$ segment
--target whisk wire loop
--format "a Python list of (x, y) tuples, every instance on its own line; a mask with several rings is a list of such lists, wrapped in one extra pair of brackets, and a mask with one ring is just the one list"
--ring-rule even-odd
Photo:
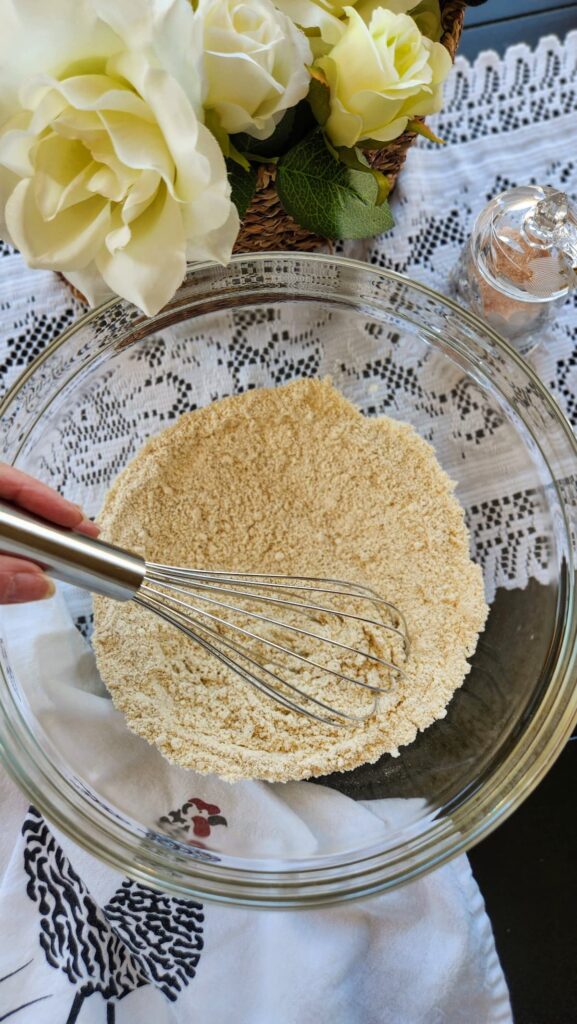
[[(402, 665), (369, 649), (369, 639), (360, 647), (310, 628), (306, 620), (341, 626), (351, 622), (358, 629), (400, 642), (403, 658), (407, 657), (410, 647), (405, 618), (396, 607), (365, 586), (332, 578), (214, 572), (146, 562), (144, 580), (134, 600), (178, 628), (258, 690), (284, 707), (333, 726), (360, 724), (374, 713), (380, 696), (388, 692), (392, 680), (404, 675)], [(372, 696), (370, 708), (359, 715), (320, 698), (297, 684), (303, 678), (303, 671), (368, 691)], [(282, 640), (287, 634), (326, 652), (331, 649), (348, 660), (347, 668), (333, 660), (325, 664), (285, 642), (279, 642), (278, 630)], [(368, 665), (387, 673), (387, 678), (376, 681), (365, 678)], [(359, 614), (359, 605), (371, 604), (372, 614)], [(276, 664), (263, 655), (266, 649), (281, 662)], [(364, 678), (356, 672), (359, 661), (364, 668)], [(285, 618), (273, 618), (273, 608)]]
[[(328, 673), (368, 689), (385, 692), (383, 689), (334, 671), (292, 651), (262, 635), (255, 633), (213, 613), (166, 594), (162, 591), (144, 584), (141, 588), (142, 593), (151, 594), (169, 601), (171, 605), (175, 605), (186, 609), (188, 614), (200, 615), (264, 644), (281, 652), (286, 653)], [(357, 649), (341, 642), (288, 623), (273, 619), (255, 612), (250, 612), (250, 617), (268, 625), (281, 628), (308, 638), (340, 649), (356, 655), (362, 654), (366, 658), (402, 676), (403, 671), (400, 667), (369, 652), (361, 652)], [(245, 609), (196, 594), (196, 599), (209, 603), (214, 606), (240, 614), (247, 614)], [(186, 589), (170, 584), (162, 584), (165, 590), (187, 594)], [(373, 622), (356, 616), (341, 616), (336, 612), (331, 613), (340, 617), (349, 617), (365, 622)], [(298, 607), (302, 612), (303, 606), (294, 605)], [(377, 626), (382, 624), (374, 622)]]
[[(236, 659), (240, 657), (273, 680), (275, 685), (268, 684), (261, 678), (238, 664), (238, 660), (233, 660), (187, 625), (185, 617), (177, 612), (173, 614), (157, 601), (147, 596), (145, 601), (138, 595), (134, 602), (152, 610), (170, 624), (177, 627), (208, 652), (218, 658), (229, 668), (236, 672), (250, 684), (277, 703), (291, 710), (324, 723), (338, 727), (344, 724), (358, 724), (367, 720), (375, 710), (376, 701), (374, 698), (370, 708), (365, 714), (355, 715), (332, 706), (278, 675), (263, 665), (240, 648), (223, 637), (215, 630), (205, 624), (195, 623), (196, 628), (210, 635), (221, 645), (233, 651)], [(305, 701), (313, 704), (327, 711), (329, 715), (320, 715), (308, 709), (304, 710), (301, 704), (295, 702), (282, 693), (279, 687), (286, 688), (297, 694)], [(356, 683), (356, 680), (343, 676), (344, 680)]]
[[(399, 622), (401, 628), (379, 621), (364, 619), (368, 622), (397, 634), (403, 642), (406, 655), (410, 652), (410, 643), (406, 621), (402, 611), (392, 603), (385, 600), (368, 587), (361, 584), (347, 582), (337, 579), (321, 577), (297, 577), (289, 575), (264, 575), (252, 573), (240, 573), (190, 569), (146, 562), (146, 578), (161, 583), (165, 581), (172, 583), (179, 582), (194, 583), (195, 587), (206, 587), (225, 584), (224, 592), (230, 593), (232, 587), (241, 586), (253, 587), (258, 590), (264, 589), (283, 590), (325, 594), (349, 599), (355, 597), (367, 600), (393, 614)], [(334, 609), (315, 607), (320, 610), (336, 613)], [(347, 617), (354, 618), (351, 613), (344, 613)], [(343, 589), (334, 590), (329, 584)], [(325, 584), (322, 588), (312, 584)], [(266, 597), (259, 597), (259, 600), (266, 601)], [(245, 598), (252, 595), (244, 593)], [(307, 605), (309, 609), (316, 606)]]

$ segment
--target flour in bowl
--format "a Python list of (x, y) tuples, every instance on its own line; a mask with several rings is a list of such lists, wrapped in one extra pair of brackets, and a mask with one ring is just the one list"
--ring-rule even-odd
[[(366, 418), (327, 381), (301, 380), (279, 388), (254, 390), (187, 414), (146, 444), (121, 473), (108, 493), (99, 519), (104, 539), (142, 554), (148, 561), (206, 569), (341, 578), (368, 585), (404, 612), (412, 646), (401, 677), (392, 680), (376, 714), (361, 725), (338, 730), (274, 704), (174, 628), (133, 603), (121, 604), (96, 596), (94, 646), (101, 675), (130, 728), (156, 746), (172, 763), (234, 781), (245, 777), (283, 782), (351, 769), (411, 742), (418, 732), (445, 715), (446, 706), (464, 678), (487, 614), (481, 569), (471, 561), (463, 512), (432, 448), (409, 425), (386, 418)], [(359, 687), (343, 687), (339, 706), (358, 711)]]

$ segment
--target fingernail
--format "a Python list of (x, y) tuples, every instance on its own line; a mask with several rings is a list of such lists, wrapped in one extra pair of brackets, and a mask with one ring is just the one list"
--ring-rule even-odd
[(55, 593), (55, 586), (52, 580), (42, 573), (28, 572), (30, 573), (16, 573), (12, 576), (4, 596), (5, 603), (19, 603), (47, 599)]
[(100, 532), (99, 526), (91, 520), (85, 517), (79, 525), (74, 529), (88, 536), (97, 537)]
[(46, 590), (43, 599), (49, 599), (54, 595), (56, 591), (56, 587), (54, 581), (49, 577), (47, 576), (45, 577), (47, 584)]

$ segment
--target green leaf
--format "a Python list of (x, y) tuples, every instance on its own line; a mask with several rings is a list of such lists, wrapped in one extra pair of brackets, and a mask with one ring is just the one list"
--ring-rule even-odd
[(310, 87), (308, 85), (308, 100), (311, 104), (311, 109), (320, 125), (326, 125), (331, 111), (331, 95), (329, 87), (320, 82), (318, 78), (312, 78)]
[(348, 167), (373, 176), (377, 187), (377, 197), (375, 203), (379, 207), (387, 198), (391, 190), (392, 184), (389, 178), (376, 168), (372, 167), (361, 152), (353, 148), (340, 147), (336, 151), (336, 157)]
[(327, 87), (329, 86), (325, 71), (321, 67), (313, 65), (306, 66), (311, 77)]
[(250, 170), (250, 162), (246, 155), (238, 151), (229, 139), (229, 143), (227, 156), (247, 172)]
[(415, 21), (421, 33), (429, 38), (433, 41), (439, 41), (442, 34), (442, 21), (439, 0), (420, 0), (422, 1), (409, 11), (410, 15)]
[(325, 125), (330, 113), (330, 90), (327, 84), (322, 82), (318, 78), (312, 77), (308, 94), (309, 103), (315, 118), (318, 123), (323, 126)]
[(232, 137), (233, 143), (239, 151), (262, 158), (267, 158), (277, 156), (284, 152), (290, 139), (295, 126), (296, 114), (296, 107), (288, 110), (277, 125), (272, 135), (264, 141), (254, 138), (246, 133), (240, 133)]
[(226, 159), (228, 178), (231, 185), (231, 198), (238, 211), (240, 219), (243, 218), (255, 194), (257, 181), (257, 170), (249, 165), (248, 171), (244, 169), (231, 159)]
[(276, 183), (278, 194), (284, 209), (300, 225), (324, 237), (349, 239), (371, 237), (389, 230), (394, 223), (387, 201), (377, 207), (378, 187), (372, 175), (348, 167), (333, 157), (327, 148), (321, 129), (316, 129), (279, 160)]
[(219, 145), (224, 156), (234, 161), (247, 171), (249, 170), (250, 166), (248, 159), (240, 152), (236, 148), (232, 142), (230, 137), (222, 128), (215, 114), (211, 111), (207, 111), (205, 115), (205, 125), (214, 136)]
[[(434, 41), (439, 41), (442, 33), (441, 4), (438, 0), (412, 0), (410, 3), (392, 4), (393, 8), (400, 6), (415, 22), (421, 33)], [(368, 25), (374, 11), (381, 7), (390, 7), (386, 0), (364, 0), (360, 6), (363, 20)], [(484, 2), (484, 0), (476, 0), (477, 3)]]
[(258, 164), (273, 165), (277, 163), (279, 158), (277, 157), (267, 157), (248, 152), (241, 155), (247, 164), (253, 163)]
[(363, 150), (380, 150), (386, 147), (388, 143), (370, 138), (361, 140), (357, 143), (357, 147)]
[(410, 120), (407, 125), (407, 130), (414, 132), (421, 135), (430, 141), (434, 142), (441, 145), (445, 145), (445, 142), (430, 129), (426, 123), (425, 123), (416, 119), (414, 120)]

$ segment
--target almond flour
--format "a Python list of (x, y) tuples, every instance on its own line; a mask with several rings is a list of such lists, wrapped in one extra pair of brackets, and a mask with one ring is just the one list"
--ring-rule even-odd
[[(412, 642), (403, 677), (393, 682), (373, 718), (350, 729), (335, 729), (275, 705), (176, 630), (134, 604), (95, 598), (95, 648), (99, 669), (117, 707), (124, 713), (129, 727), (157, 747), (172, 762), (201, 773), (214, 773), (231, 781), (246, 778), (283, 781), (303, 779), (376, 761), (385, 752), (395, 755), (423, 729), (446, 714), (446, 706), (464, 678), (487, 614), (481, 569), (470, 560), (463, 512), (432, 448), (409, 425), (386, 418), (367, 419), (327, 381), (301, 380), (279, 388), (254, 390), (188, 414), (147, 443), (112, 485), (99, 518), (105, 539), (140, 553), (150, 561), (216, 570), (339, 577), (366, 584), (403, 610)], [(340, 688), (338, 706), (358, 713), (359, 687)]]

